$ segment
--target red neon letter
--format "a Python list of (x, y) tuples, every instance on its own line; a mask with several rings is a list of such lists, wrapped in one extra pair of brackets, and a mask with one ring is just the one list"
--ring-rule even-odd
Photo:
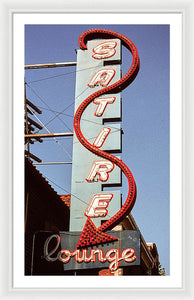
[(115, 74), (115, 70), (113, 68), (109, 67), (110, 68), (104, 68), (100, 70), (97, 71), (94, 75), (90, 81), (88, 85), (90, 87), (94, 87), (99, 84), (102, 86), (107, 86), (108, 84), (111, 80)]
[(106, 98), (96, 98), (93, 102), (94, 104), (98, 104), (98, 106), (95, 112), (95, 116), (99, 117), (102, 116), (106, 108), (107, 104), (112, 103), (115, 101), (116, 97), (108, 97)]
[(102, 146), (104, 143), (111, 130), (110, 128), (105, 127), (103, 128), (102, 128), (100, 132), (94, 142), (93, 145), (98, 148), (102, 147)]
[(124, 261), (128, 262), (132, 262), (136, 260), (137, 258), (137, 256), (135, 254), (135, 250), (132, 248), (128, 248), (123, 250), (121, 255)]
[(95, 194), (91, 199), (87, 208), (85, 212), (85, 216), (90, 217), (104, 217), (107, 215), (108, 211), (106, 208), (108, 207), (109, 203), (113, 197), (113, 194), (109, 194), (111, 193), (107, 194)]
[(102, 160), (100, 161), (96, 161), (94, 162), (90, 171), (86, 179), (86, 180), (90, 182), (94, 181), (94, 179), (98, 173), (99, 176), (99, 180), (102, 181), (107, 181), (109, 177), (109, 175), (108, 173), (112, 171), (114, 167), (114, 164), (110, 161), (106, 160)]
[(114, 41), (108, 41), (104, 42), (98, 45), (94, 48), (93, 49), (94, 54), (92, 56), (93, 58), (98, 59), (103, 59), (108, 58), (112, 56), (116, 53), (116, 50), (114, 48), (116, 47), (117, 43)]

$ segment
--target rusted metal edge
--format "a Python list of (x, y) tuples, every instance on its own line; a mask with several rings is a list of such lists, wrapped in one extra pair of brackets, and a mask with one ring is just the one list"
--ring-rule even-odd
[(64, 62), (60, 63), (54, 63), (42, 64), (26, 65), (25, 64), (24, 69), (33, 69), (48, 68), (61, 67), (74, 66), (78, 63), (76, 62)]
[(68, 132), (64, 133), (54, 133), (38, 134), (25, 134), (25, 138), (49, 138), (58, 137), (69, 136), (73, 136), (73, 132)]

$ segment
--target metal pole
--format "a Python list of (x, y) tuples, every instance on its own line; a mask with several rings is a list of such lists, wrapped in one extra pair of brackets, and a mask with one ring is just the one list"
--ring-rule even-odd
[(27, 65), (24, 66), (24, 69), (34, 69), (47, 68), (62, 67), (74, 66), (78, 63), (76, 62), (64, 62), (60, 63), (53, 63), (43, 64)]
[(67, 132), (65, 133), (54, 133), (38, 134), (27, 134), (26, 133), (25, 138), (49, 138), (58, 137), (69, 136), (73, 136), (73, 132)]
[[(28, 122), (28, 117), (27, 108), (27, 104), (26, 99), (27, 101), (26, 96), (26, 85), (24, 82), (24, 103), (25, 113), (26, 127), (26, 131), (27, 135), (29, 133)], [(30, 156), (30, 154), (29, 156), (30, 150), (30, 143), (28, 138), (27, 141), (27, 156), (29, 160)]]
[(33, 165), (54, 165), (67, 164), (72, 164), (72, 162), (45, 162), (43, 163), (33, 163)]
[(37, 161), (37, 162), (41, 162), (43, 161), (31, 153), (28, 153), (25, 149), (25, 153), (26, 155), (29, 154), (29, 158), (31, 158)]

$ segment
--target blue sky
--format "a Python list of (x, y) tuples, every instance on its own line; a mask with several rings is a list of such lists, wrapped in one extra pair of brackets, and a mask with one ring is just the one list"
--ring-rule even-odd
[[(158, 249), (160, 262), (169, 275), (169, 220), (169, 198), (169, 25), (59, 25), (25, 25), (25, 64), (32, 64), (76, 61), (76, 53), (75, 49), (79, 49), (78, 42), (79, 35), (84, 31), (93, 28), (104, 28), (114, 30), (130, 38), (137, 48), (140, 58), (140, 69), (135, 81), (121, 93), (123, 113), (122, 121), (123, 137), (123, 146), (122, 159), (133, 173), (137, 187), (137, 199), (132, 214), (146, 242), (155, 242)], [(26, 70), (25, 75), (27, 98), (42, 110), (42, 115), (36, 115), (44, 123), (50, 132), (62, 132), (73, 131), (73, 123), (76, 67), (35, 70)], [(54, 140), (47, 139), (41, 144), (37, 142), (31, 146), (31, 152), (41, 158), (43, 162), (71, 162), (73, 143), (72, 137)], [(41, 173), (48, 179), (55, 190), (60, 194), (71, 193), (71, 165), (56, 165), (54, 166), (37, 166)], [(122, 66), (123, 75), (128, 70), (131, 60), (131, 56), (128, 50), (123, 49)], [(123, 186), (121, 190), (125, 199), (127, 185), (123, 179)], [(56, 119), (56, 114), (62, 112)], [(41, 131), (46, 134), (46, 129)]]

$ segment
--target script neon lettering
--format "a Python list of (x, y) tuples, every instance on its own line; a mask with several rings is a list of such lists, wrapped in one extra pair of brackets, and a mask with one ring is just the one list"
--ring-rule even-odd
[(110, 262), (109, 269), (111, 269), (111, 271), (116, 271), (118, 268), (119, 264), (119, 260), (124, 259), (122, 257), (119, 259), (119, 250), (117, 249), (111, 249), (107, 251), (106, 254), (106, 259)]
[(64, 263), (68, 263), (71, 258), (71, 252), (69, 250), (65, 249), (64, 249), (60, 251), (57, 256), (58, 260), (62, 261)]
[(133, 248), (129, 248), (122, 251), (122, 257), (124, 257), (124, 260), (127, 262), (131, 262), (135, 260), (137, 258), (135, 254), (135, 250)]
[[(104, 254), (102, 249), (89, 249), (91, 250), (83, 249), (76, 249), (73, 251), (68, 250), (70, 249), (63, 249), (58, 252), (55, 257), (51, 257), (56, 251), (59, 246), (58, 242), (60, 242), (60, 236), (56, 234), (51, 236), (46, 240), (46, 241), (44, 245), (44, 257), (47, 261), (52, 262), (58, 260), (66, 264), (70, 261), (70, 259), (74, 257), (75, 261), (75, 262), (82, 263), (93, 263), (97, 261), (102, 262), (102, 263), (106, 261), (110, 263), (109, 266), (110, 271), (116, 271), (119, 267), (119, 265), (120, 261), (124, 261), (128, 263), (130, 263), (136, 260), (137, 256), (135, 254), (135, 250), (132, 248), (127, 248), (125, 249), (120, 253), (119, 249), (115, 248), (110, 249)], [(56, 238), (56, 245), (53, 250), (48, 251), (50, 241), (54, 238), (55, 240)]]
[[(60, 244), (60, 242), (61, 240), (59, 235), (55, 234), (51, 236), (46, 240), (46, 241), (44, 245), (44, 252), (46, 260), (51, 261), (53, 262), (57, 260), (57, 257), (53, 258), (50, 256), (52, 255), (56, 252)], [(48, 252), (48, 246), (50, 242), (53, 238), (56, 239), (56, 245), (52, 251)]]

